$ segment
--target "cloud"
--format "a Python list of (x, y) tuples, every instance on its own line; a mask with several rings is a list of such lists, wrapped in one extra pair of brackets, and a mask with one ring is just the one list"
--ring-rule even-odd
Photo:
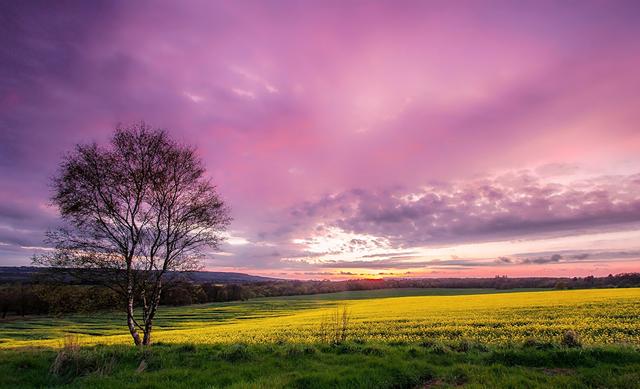
[(493, 266), (493, 262), (482, 259), (469, 258), (471, 259), (445, 260), (436, 259), (430, 260), (425, 260), (417, 256), (415, 257), (395, 257), (386, 259), (369, 261), (357, 260), (320, 260), (311, 264), (320, 268), (326, 268), (339, 269), (343, 268), (352, 269), (416, 269), (421, 268), (425, 269), (429, 268), (461, 268), (478, 267)]
[(521, 263), (524, 264), (540, 264), (559, 263), (562, 258), (562, 256), (558, 254), (554, 254), (549, 257), (527, 258), (522, 260)]
[(247, 98), (252, 100), (256, 98), (256, 94), (252, 91), (235, 87), (231, 89), (232, 92), (240, 97)]
[(496, 259), (495, 262), (499, 264), (509, 264), (513, 263), (513, 261), (512, 259), (507, 257), (501, 256)]
[(546, 181), (526, 171), (479, 179), (469, 182), (442, 183), (413, 189), (368, 190), (356, 189), (323, 197), (313, 202), (306, 202), (291, 209), (290, 214), (299, 223), (320, 224), (338, 227), (344, 231), (357, 234), (367, 234), (387, 239), (396, 247), (412, 247), (429, 244), (460, 243), (539, 236), (555, 236), (568, 233), (605, 230), (609, 228), (625, 229), (629, 223), (640, 222), (640, 175), (608, 176), (563, 184)]
[(203, 97), (195, 94), (189, 93), (191, 92), (183, 92), (184, 96), (186, 97), (195, 103), (198, 103), (203, 101), (204, 99)]
[[(510, 261), (505, 263), (520, 265), (536, 264), (538, 265), (560, 263), (569, 264), (574, 263), (583, 264), (619, 261), (632, 261), (640, 259), (640, 250), (629, 250), (625, 251), (615, 250), (564, 250), (559, 253), (542, 252), (534, 253), (516, 253), (511, 255)], [(500, 257), (495, 263), (502, 259)]]

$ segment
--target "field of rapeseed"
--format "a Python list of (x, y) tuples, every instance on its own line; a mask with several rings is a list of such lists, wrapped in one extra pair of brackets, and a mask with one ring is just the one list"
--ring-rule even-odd
[[(543, 341), (555, 341), (568, 330), (576, 331), (585, 344), (640, 343), (640, 289), (630, 289), (604, 289), (507, 293), (443, 296), (414, 296), (375, 298), (375, 292), (371, 292), (371, 298), (327, 300), (312, 297), (291, 299), (264, 299), (245, 302), (173, 308), (166, 308), (159, 320), (155, 339), (160, 342), (205, 344), (226, 343), (315, 343), (323, 339), (323, 325), (335, 315), (337, 305), (348, 312), (347, 340), (392, 343), (466, 339), (489, 344), (518, 343), (533, 338)], [(118, 314), (89, 315), (58, 319), (41, 319), (0, 323), (0, 347), (39, 346), (56, 346), (65, 334), (77, 334), (82, 344), (128, 344), (130, 340)]]

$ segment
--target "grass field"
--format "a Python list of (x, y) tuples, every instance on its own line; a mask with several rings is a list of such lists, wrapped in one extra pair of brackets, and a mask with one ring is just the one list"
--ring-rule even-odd
[[(518, 291), (509, 293), (481, 290), (404, 289), (262, 299), (240, 302), (169, 308), (164, 307), (158, 321), (154, 348), (141, 351), (131, 347), (122, 316), (117, 313), (78, 315), (62, 318), (34, 318), (0, 322), (0, 378), (1, 385), (14, 388), (19, 381), (26, 386), (58, 385), (108, 387), (127, 385), (134, 387), (165, 387), (170, 386), (213, 387), (235, 385), (241, 387), (421, 387), (453, 386), (486, 387), (638, 387), (640, 380), (640, 289), (606, 289), (555, 291)], [(349, 314), (344, 339), (327, 341), (327, 328), (344, 309)], [(75, 335), (73, 345), (66, 348), (67, 358), (60, 371), (50, 372), (63, 338), (70, 334)], [(584, 347), (571, 348), (560, 345), (566, 331), (575, 331)], [(135, 373), (143, 359), (145, 366), (142, 373)]]

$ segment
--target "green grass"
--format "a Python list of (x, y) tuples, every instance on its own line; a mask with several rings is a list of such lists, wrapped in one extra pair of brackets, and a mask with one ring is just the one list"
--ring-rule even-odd
[[(635, 347), (608, 346), (571, 349), (548, 344), (543, 349), (521, 346), (487, 346), (459, 342), (446, 344), (438, 343), (396, 345), (368, 343), (297, 345), (293, 344), (225, 345), (157, 344), (144, 351), (125, 345), (89, 347), (67, 352), (71, 356), (60, 364), (55, 374), (51, 372), (57, 353), (51, 349), (0, 350), (0, 388), (64, 387), (71, 388), (169, 388), (178, 387), (201, 388), (227, 387), (236, 388), (412, 388), (418, 387), (521, 388), (573, 388), (590, 387), (613, 388), (637, 388), (640, 381), (640, 354)], [(145, 369), (138, 372), (143, 360)]]

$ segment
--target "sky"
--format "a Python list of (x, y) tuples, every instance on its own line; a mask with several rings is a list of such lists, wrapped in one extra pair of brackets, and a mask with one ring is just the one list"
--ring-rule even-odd
[(9, 1), (0, 3), (0, 266), (29, 265), (32, 255), (46, 251), (43, 234), (59, 222), (57, 210), (50, 203), (50, 181), (62, 156), (77, 143), (107, 142), (115, 126), (142, 120), (197, 148), (212, 181), (231, 208), (234, 220), (221, 251), (208, 253), (203, 265), (207, 270), (244, 272), (284, 278), (327, 279), (406, 277), (582, 276), (640, 271), (640, 22), (640, 4), (636, 1), (271, 1)]

